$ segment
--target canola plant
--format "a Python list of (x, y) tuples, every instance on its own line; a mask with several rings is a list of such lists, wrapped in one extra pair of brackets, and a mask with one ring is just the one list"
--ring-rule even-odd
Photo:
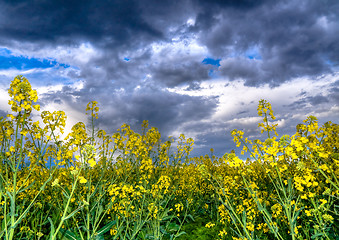
[(279, 137), (276, 131), (277, 126), (271, 105), (265, 100), (260, 100), (257, 111), (262, 120), (258, 125), (267, 140), (247, 139), (243, 131), (233, 130), (231, 134), (237, 147), (242, 147), (242, 152), (251, 155), (245, 160), (231, 152), (219, 157), (208, 155), (197, 157), (189, 156), (195, 142), (181, 134), (173, 150), (173, 137), (163, 142), (158, 130), (153, 127), (149, 128), (147, 120), (142, 125), (142, 133), (136, 133), (126, 123), (111, 136), (95, 127), (99, 109), (95, 100), (87, 105), (86, 111), (92, 119), (88, 127), (82, 122), (75, 124), (68, 135), (62, 140), (67, 117), (63, 111), (47, 112), (41, 112), (39, 121), (32, 121), (32, 111), (40, 112), (40, 107), (37, 103), (38, 95), (24, 76), (18, 76), (11, 82), (8, 92), (11, 99), (9, 103), (12, 112), (0, 120), (1, 159), (0, 166), (0, 239), (82, 239), (232, 239), (281, 239), (339, 239), (339, 180), (339, 125), (329, 122), (319, 127), (316, 117), (310, 116), (302, 123), (296, 126), (296, 133), (291, 136), (286, 135)]

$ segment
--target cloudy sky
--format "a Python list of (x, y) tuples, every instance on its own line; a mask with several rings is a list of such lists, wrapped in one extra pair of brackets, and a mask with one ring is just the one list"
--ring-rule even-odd
[(85, 109), (88, 101), (97, 100), (100, 108), (98, 126), (111, 134), (124, 123), (128, 123), (137, 131), (144, 119), (159, 129), (164, 139), (171, 135), (177, 137), (181, 132), (195, 140), (194, 155), (208, 154), (211, 147), (218, 156), (235, 148), (229, 131), (235, 128), (244, 130), (248, 136), (258, 137), (257, 125), (260, 120), (255, 113), (259, 99), (266, 99), (271, 103), (276, 114), (280, 134), (293, 134), (295, 126), (309, 115), (317, 116), (321, 124), (329, 120), (338, 123), (339, 113), (339, 0), (285, 0), (281, 1), (263, 0), (256, 1), (246, 0), (186, 0), (176, 1), (139, 0), (85, 1), (71, 0), (64, 1), (24, 0), (8, 1), (0, 0), (0, 114), (5, 115), (9, 111), (7, 90), (12, 79), (20, 74), (28, 78), (34, 89), (38, 90), (42, 110), (64, 110), (68, 116), (68, 129), (78, 121), (86, 121)]

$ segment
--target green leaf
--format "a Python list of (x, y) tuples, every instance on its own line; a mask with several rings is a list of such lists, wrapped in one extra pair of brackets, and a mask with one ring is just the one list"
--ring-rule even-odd
[(161, 219), (161, 221), (165, 221), (164, 222), (170, 219), (170, 220), (176, 217), (173, 215), (169, 215), (171, 216), (166, 216)]
[(62, 192), (63, 194), (66, 198), (67, 199), (69, 199), (69, 195), (64, 191)]
[(51, 240), (55, 232), (55, 228), (53, 223), (50, 217), (48, 217), (48, 221), (50, 222), (51, 226), (50, 238)]
[(170, 223), (167, 228), (168, 228), (168, 231), (173, 232), (177, 232), (180, 228), (180, 226), (178, 224), (174, 223)]
[(51, 176), (45, 181), (47, 182), (43, 182), (45, 183), (40, 187), (40, 189), (42, 192), (45, 188), (48, 182), (50, 182), (52, 180), (52, 176)]
[(181, 236), (182, 235), (187, 234), (187, 233), (183, 231), (175, 235), (176, 238)]
[[(2, 237), (5, 232), (7, 228), (6, 223), (5, 225), (5, 220), (4, 218), (1, 225), (1, 229), (3, 229), (0, 233), (0, 238)], [(7, 220), (7, 226), (10, 222), (10, 213), (8, 213), (6, 219), (7, 217), (6, 222)]]
[(95, 240), (105, 240), (103, 236), (104, 235), (96, 235), (95, 238)]
[(63, 219), (64, 221), (72, 217), (84, 207), (84, 205), (81, 206), (76, 209)]
[(13, 201), (13, 197), (9, 191), (6, 191), (6, 193), (9, 197), (11, 201), (12, 204)]
[(294, 225), (297, 221), (298, 217), (300, 214), (300, 213), (304, 208), (305, 207), (300, 207), (302, 208), (298, 209), (297, 213), (296, 211), (294, 215), (293, 223)]
[(113, 221), (112, 221), (107, 224), (97, 232), (98, 235), (102, 235), (109, 231), (116, 223), (116, 220), (115, 220)]
[(195, 221), (192, 215), (190, 214), (188, 214), (187, 217), (189, 218), (194, 222)]
[(66, 237), (67, 239), (74, 240), (78, 240), (82, 239), (78, 237), (73, 233), (69, 230), (67, 230), (60, 228), (60, 232), (62, 233), (63, 237)]
[(311, 238), (314, 239), (316, 238), (324, 235), (323, 233), (318, 233), (313, 235), (312, 234)]
[(31, 187), (36, 181), (34, 180), (30, 185), (18, 191), (18, 193), (19, 193), (23, 192)]

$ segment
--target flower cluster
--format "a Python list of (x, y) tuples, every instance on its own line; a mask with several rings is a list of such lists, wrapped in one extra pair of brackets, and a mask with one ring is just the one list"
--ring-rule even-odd
[[(233, 150), (219, 157), (213, 151), (203, 156), (190, 156), (195, 142), (181, 133), (177, 140), (171, 136), (164, 142), (159, 131), (144, 120), (140, 134), (124, 123), (112, 136), (101, 129), (96, 129), (95, 121), (98, 117), (99, 107), (96, 101), (89, 102), (86, 109), (89, 113), (91, 129), (83, 121), (75, 124), (66, 138), (60, 139), (65, 130), (66, 116), (62, 111), (42, 112), (40, 121), (33, 122), (30, 115), (32, 109), (41, 110), (32, 103), (37, 101), (37, 94), (25, 77), (18, 76), (11, 83), (9, 93), (12, 99), (9, 103), (14, 113), (0, 119), (0, 138), (1, 142), (0, 165), (0, 220), (2, 224), (0, 230), (0, 237), (10, 240), (17, 239), (147, 239), (193, 239), (196, 232), (210, 239), (335, 239), (339, 237), (338, 207), (339, 203), (339, 125), (330, 122), (320, 125), (315, 117), (311, 116), (297, 126), (295, 134), (279, 136), (276, 131), (277, 127), (271, 104), (264, 100), (259, 101), (258, 115), (264, 118), (258, 126), (266, 135), (265, 140), (246, 138), (244, 131), (233, 130), (231, 134), (237, 147), (241, 147), (242, 155), (238, 156)], [(193, 224), (199, 230), (191, 230)], [(244, 160), (245, 152), (250, 156)], [(182, 231), (188, 233), (186, 238)]]

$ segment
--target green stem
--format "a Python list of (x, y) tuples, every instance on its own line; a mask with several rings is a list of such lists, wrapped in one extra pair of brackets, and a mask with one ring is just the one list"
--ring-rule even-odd
[(57, 239), (56, 238), (56, 237), (59, 231), (65, 220), (68, 208), (70, 204), (72, 196), (73, 196), (77, 183), (78, 179), (79, 176), (82, 168), (79, 169), (79, 174), (78, 172), (77, 177), (72, 188), (71, 194), (69, 196), (66, 206), (64, 210), (63, 215), (57, 229), (56, 230), (54, 234), (51, 238), (51, 240)]

